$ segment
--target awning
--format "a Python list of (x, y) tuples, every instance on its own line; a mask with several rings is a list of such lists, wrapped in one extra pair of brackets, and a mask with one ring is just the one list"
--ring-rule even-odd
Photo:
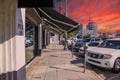
[[(49, 24), (52, 24), (53, 25), (54, 24), (53, 28), (56, 25), (56, 27), (59, 27), (59, 28), (61, 31), (67, 31), (69, 32), (78, 27), (79, 25), (78, 23), (70, 19), (71, 19), (59, 13), (53, 9), (51, 8), (35, 8), (35, 9), (39, 15), (44, 18), (44, 20), (48, 22), (49, 21)], [(50, 23), (51, 22), (51, 23)], [(53, 23), (53, 24), (52, 23)]]

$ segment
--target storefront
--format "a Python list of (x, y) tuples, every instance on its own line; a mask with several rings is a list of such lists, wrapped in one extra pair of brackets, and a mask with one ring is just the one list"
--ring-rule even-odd
[[(36, 10), (32, 8), (16, 8), (16, 5), (17, 1), (15, 0), (6, 0), (1, 3), (0, 4), (0, 26), (0, 80), (26, 80), (26, 64), (27, 64), (33, 60), (36, 56), (40, 56), (41, 52), (43, 48), (47, 48), (45, 47), (50, 44), (50, 40), (52, 36), (53, 33), (54, 33), (54, 35), (62, 34), (65, 31), (70, 30), (74, 27), (71, 26), (77, 26), (77, 23), (75, 23), (75, 25), (66, 24), (68, 23), (63, 21), (58, 22), (51, 20), (53, 19), (49, 19), (41, 12)], [(50, 9), (50, 11), (55, 12), (56, 17), (56, 19), (60, 17), (57, 17), (62, 15), (56, 15), (57, 13), (52, 9)], [(43, 14), (41, 16), (40, 12), (41, 13)], [(51, 33), (52, 32), (53, 32), (52, 35)], [(67, 17), (62, 17), (65, 18)], [(72, 20), (68, 21), (69, 22)]]
[[(26, 18), (26, 25), (25, 25), (25, 53), (26, 53), (26, 63), (29, 63), (36, 56), (35, 49), (39, 49), (35, 46), (35, 43), (36, 43), (35, 41), (36, 41), (37, 38), (34, 37), (39, 33), (35, 34), (35, 27), (36, 27), (35, 23), (33, 23), (33, 22)], [(37, 41), (38, 42), (38, 41)], [(36, 47), (36, 48), (35, 48)]]

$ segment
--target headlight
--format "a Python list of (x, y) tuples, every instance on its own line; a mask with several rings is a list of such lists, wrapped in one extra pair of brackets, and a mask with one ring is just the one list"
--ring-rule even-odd
[(109, 59), (113, 56), (109, 54), (104, 54), (102, 59)]

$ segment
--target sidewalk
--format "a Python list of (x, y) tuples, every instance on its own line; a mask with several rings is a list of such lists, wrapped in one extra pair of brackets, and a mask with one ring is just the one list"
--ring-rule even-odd
[(88, 68), (87, 67), (86, 73), (83, 73), (84, 69), (84, 67), (82, 63), (82, 60), (78, 58), (75, 56), (72, 57), (74, 58), (71, 58), (72, 56), (70, 51), (65, 51), (63, 50), (63, 46), (61, 45), (55, 44), (51, 44), (46, 48), (48, 49), (43, 50), (42, 55), (43, 56), (37, 57), (36, 58), (30, 65), (27, 69), (27, 80), (102, 80), (99, 76)]

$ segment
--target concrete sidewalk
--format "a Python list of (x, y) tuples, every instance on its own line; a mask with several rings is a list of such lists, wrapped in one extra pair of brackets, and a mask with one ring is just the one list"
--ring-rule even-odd
[(72, 56), (70, 51), (65, 51), (63, 50), (63, 46), (61, 45), (55, 44), (51, 44), (46, 48), (48, 49), (44, 49), (42, 53), (42, 56), (38, 57), (36, 57), (36, 59), (31, 63), (27, 69), (27, 80), (102, 80), (99, 76), (88, 68), (87, 67), (86, 73), (83, 73), (84, 69), (83, 67), (84, 67), (82, 63), (82, 60), (81, 59), (76, 57), (77, 56), (73, 56), (73, 58), (71, 58)]

